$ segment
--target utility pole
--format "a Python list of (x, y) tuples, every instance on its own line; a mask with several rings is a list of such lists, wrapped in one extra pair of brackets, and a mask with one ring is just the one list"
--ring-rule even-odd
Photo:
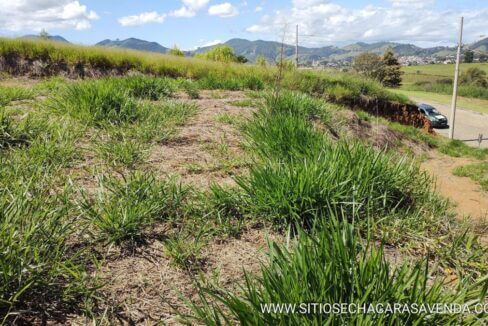
[(298, 62), (299, 64), (298, 57), (298, 23), (296, 26), (296, 36), (295, 53), (295, 64), (298, 69)]
[(461, 52), (462, 44), (463, 22), (463, 17), (461, 17), (460, 25), (459, 40), (457, 52), (454, 81), (453, 88), (453, 92), (451, 108), (450, 125), (449, 135), (449, 139), (454, 139), (454, 130), (456, 110), (457, 98), (458, 84), (459, 68)]

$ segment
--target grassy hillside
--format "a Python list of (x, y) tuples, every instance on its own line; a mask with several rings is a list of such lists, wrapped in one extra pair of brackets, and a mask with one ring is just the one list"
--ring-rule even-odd
[[(402, 89), (410, 91), (422, 91), (448, 95), (452, 93), (455, 65), (453, 64), (437, 64), (435, 65), (427, 65), (403, 67), (401, 68), (404, 73), (403, 78)], [(458, 95), (468, 98), (475, 98), (488, 100), (488, 90), (484, 87), (471, 85), (459, 84)], [(460, 74), (461, 74), (471, 68), (477, 68), (487, 73), (488, 75), (488, 63), (462, 63), (460, 66)]]
[[(71, 45), (54, 42), (0, 38), (0, 57), (4, 59), (4, 69), (14, 74), (18, 74), (26, 70), (25, 63), (37, 61), (41, 63), (40, 76), (59, 73), (56, 69), (67, 68), (61, 73), (82, 71), (84, 75), (98, 76), (103, 75), (124, 74), (131, 70), (146, 74), (176, 78), (199, 80), (210, 88), (245, 89), (260, 89), (277, 85), (277, 77), (279, 73), (275, 67), (261, 67), (249, 65), (216, 62), (193, 58), (186, 58), (160, 54), (109, 48)], [(338, 73), (333, 75), (324, 73), (307, 71), (303, 72), (292, 69), (284, 71), (279, 84), (286, 88), (328, 97), (360, 96), (364, 95), (374, 98), (393, 101), (406, 102), (405, 98), (389, 92), (383, 88), (380, 84), (370, 80)], [(22, 59), (24, 60), (23, 65), (16, 65)], [(5, 67), (9, 62), (13, 65)], [(25, 74), (32, 74), (30, 70)]]
[[(441, 147), (453, 144), (419, 129), (375, 119), (364, 112), (353, 112), (331, 101), (343, 97), (387, 110), (390, 103), (366, 100), (363, 95), (384, 100), (401, 99), (375, 83), (352, 76), (286, 71), (278, 86), (276, 69), (180, 58), (162, 55), (40, 42), (0, 40), (0, 58), (28, 64), (34, 60), (54, 75), (60, 63), (86, 70), (98, 78), (7, 78), (0, 88), (0, 324), (181, 324), (257, 324), (262, 325), (377, 324), (474, 324), (488, 320), (487, 314), (336, 314), (266, 314), (259, 310), (260, 304), (306, 302), (368, 304), (400, 303), (404, 304), (465, 303), (470, 307), (486, 299), (488, 252), (478, 238), (475, 222), (467, 225), (455, 219), (448, 202), (434, 191), (431, 177), (423, 172), (415, 159), (426, 152), (412, 153), (412, 148)], [(483, 161), (487, 152), (460, 145), (454, 148), (477, 154)], [(19, 75), (29, 75), (30, 70), (12, 70)], [(25, 69), (8, 63), (7, 68)]]
[[(454, 74), (455, 66), (454, 64), (435, 64), (433, 65), (407, 66), (401, 68), (404, 73), (405, 73), (404, 78), (405, 83), (408, 83), (412, 80), (413, 76), (423, 76), (444, 77), (448, 77), (453, 78)], [(488, 63), (461, 63), (460, 66), (460, 72), (466, 71), (469, 68), (475, 67), (483, 70), (488, 73)]]

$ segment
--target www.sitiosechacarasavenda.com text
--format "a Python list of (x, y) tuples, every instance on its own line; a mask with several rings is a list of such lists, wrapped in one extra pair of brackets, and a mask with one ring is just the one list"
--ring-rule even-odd
[(366, 304), (344, 303), (263, 303), (261, 306), (261, 313), (284, 314), (477, 314), (488, 313), (488, 303), (466, 304), (462, 304), (452, 303), (448, 304), (438, 303), (429, 304), (407, 303), (386, 303)]

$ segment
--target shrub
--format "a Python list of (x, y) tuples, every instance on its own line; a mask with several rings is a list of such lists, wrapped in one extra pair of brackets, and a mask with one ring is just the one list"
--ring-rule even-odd
[(240, 62), (238, 57), (234, 52), (234, 51), (230, 46), (224, 45), (218, 45), (204, 53), (198, 54), (195, 55), (195, 57), (209, 60), (227, 63), (232, 62)]
[(383, 56), (382, 61), (384, 65), (384, 76), (382, 82), (386, 87), (400, 87), (402, 80), (401, 76), (402, 74), (401, 67), (399, 63), (394, 54), (393, 50), (390, 48), (385, 51)]
[(175, 56), (183, 57), (185, 56), (184, 52), (179, 49), (175, 44), (172, 49), (169, 50), (168, 54)]
[(461, 74), (460, 79), (460, 84), (463, 85), (469, 85), (477, 87), (487, 88), (488, 86), (488, 79), (486, 75), (486, 72), (476, 67), (471, 67)]
[[(258, 276), (246, 274), (245, 282), (237, 292), (210, 286), (200, 288), (198, 301), (189, 303), (193, 313), (185, 318), (188, 323), (200, 323), (211, 325), (251, 324), (256, 325), (373, 325), (386, 324), (390, 325), (403, 324), (471, 324), (485, 319), (487, 315), (437, 314), (426, 311), (399, 313), (322, 313), (319, 308), (314, 312), (312, 307), (309, 313), (299, 313), (301, 304), (305, 305), (314, 303), (369, 305), (375, 306), (379, 304), (384, 307), (388, 304), (423, 305), (465, 303), (472, 308), (483, 300), (488, 284), (488, 278), (484, 277), (472, 284), (465, 280), (459, 280), (459, 285), (453, 288), (444, 285), (441, 279), (432, 280), (426, 263), (409, 264), (405, 263), (394, 269), (385, 258), (382, 247), (377, 248), (376, 244), (362, 242), (351, 224), (337, 222), (337, 218), (332, 218), (329, 222), (320, 224), (312, 235), (301, 231), (289, 247), (271, 242), (266, 266), (262, 266)], [(271, 304), (295, 306), (295, 313), (277, 310), (273, 311)]]
[(354, 58), (353, 64), (353, 68), (356, 72), (365, 76), (369, 78), (375, 79), (381, 82), (384, 78), (385, 74), (384, 63), (381, 58), (377, 54), (371, 53), (366, 52), (359, 55)]

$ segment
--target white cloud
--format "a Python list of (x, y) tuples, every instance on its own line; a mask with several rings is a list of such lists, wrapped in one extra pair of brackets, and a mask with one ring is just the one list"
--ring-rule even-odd
[(170, 16), (177, 17), (183, 17), (188, 18), (193, 17), (196, 15), (196, 11), (187, 7), (183, 6), (181, 8), (171, 12), (170, 15)]
[(160, 14), (154, 11), (152, 12), (147, 12), (136, 15), (134, 15), (123, 17), (118, 20), (121, 25), (127, 27), (138, 26), (150, 23), (163, 23), (166, 17), (166, 14)]
[(226, 2), (220, 4), (214, 5), (210, 7), (209, 6), (208, 12), (210, 15), (214, 15), (219, 16), (225, 18), (232, 17), (238, 15), (238, 10), (230, 3)]
[(91, 27), (90, 21), (98, 19), (98, 15), (94, 11), (89, 9), (78, 1), (70, 0), (0, 0), (0, 29), (4, 29), (14, 31), (30, 30), (39, 31), (42, 29), (62, 28), (83, 30)]
[(223, 41), (216, 39), (218, 40), (208, 41), (210, 42), (206, 42), (200, 46), (204, 47), (211, 46), (219, 44), (223, 43), (221, 42)]
[(196, 10), (199, 10), (204, 8), (209, 2), (209, 0), (182, 0), (183, 4), (189, 8)]
[(259, 6), (258, 5), (255, 9), (255, 12), (259, 12), (263, 11), (263, 7)]
[(198, 13), (196, 12), (207, 6), (209, 2), (209, 0), (182, 0), (182, 2), (183, 6), (176, 10), (172, 11), (169, 15), (175, 17), (183, 17), (188, 18), (193, 17)]
[(483, 31), (488, 30), (488, 8), (475, 10), (467, 9), (463, 11), (445, 10), (439, 10), (433, 6), (434, 0), (389, 0), (389, 5), (385, 6), (370, 5), (356, 9), (347, 8), (327, 0), (291, 0), (292, 8), (288, 10), (278, 11), (271, 16), (263, 16), (260, 23), (248, 27), (246, 31), (253, 33), (270, 33), (277, 36), (282, 34), (286, 25), (289, 30), (287, 41), (291, 41), (294, 36), (294, 27), (297, 22), (300, 26), (300, 33), (304, 35), (313, 35), (313, 37), (304, 37), (302, 42), (306, 45), (313, 45), (329, 43), (364, 41), (370, 42), (386, 40), (393, 41), (407, 41), (419, 44), (434, 43), (455, 43), (459, 26), (459, 19), (462, 14), (465, 18), (465, 40), (474, 40)]

